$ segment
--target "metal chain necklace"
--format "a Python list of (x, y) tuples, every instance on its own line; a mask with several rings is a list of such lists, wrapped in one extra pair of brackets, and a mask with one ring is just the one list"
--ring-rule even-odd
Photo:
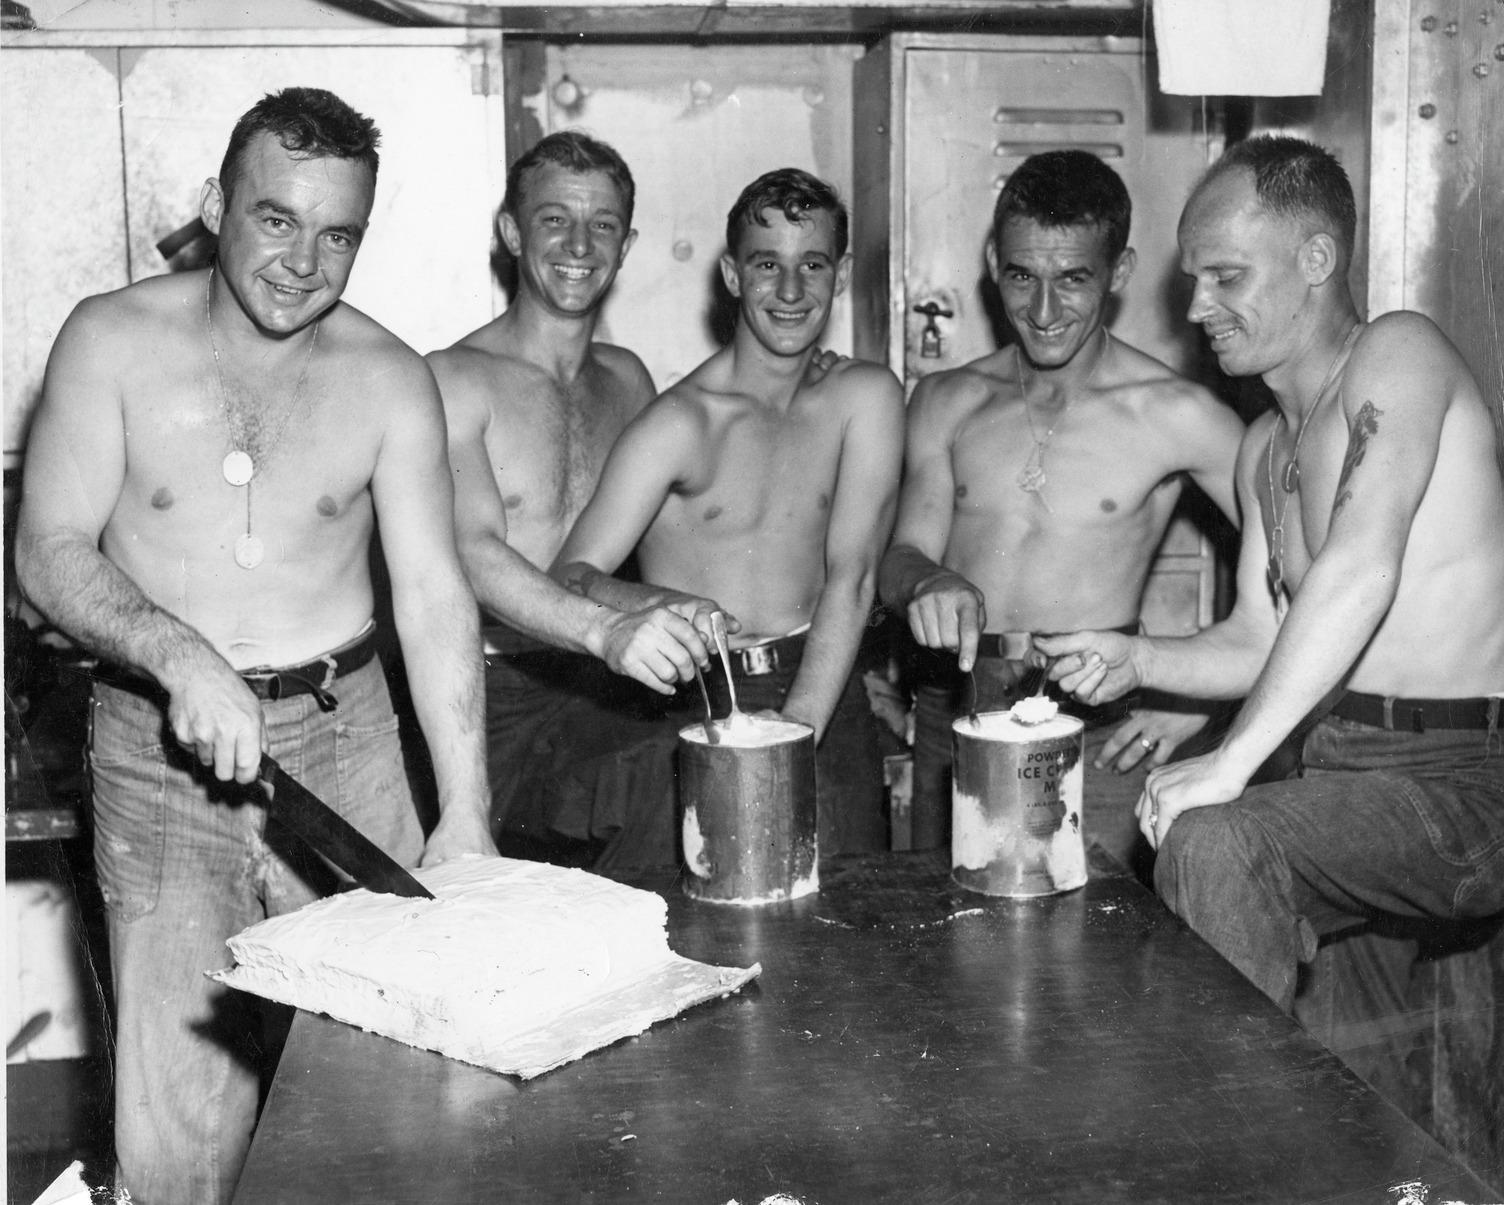
[(1281, 476), (1281, 484), (1284, 495), (1283, 504), (1276, 508), (1275, 478), (1273, 468), (1275, 436), (1286, 421), (1283, 411), (1278, 412), (1279, 421), (1272, 425), (1266, 453), (1266, 470), (1273, 523), (1269, 541), (1270, 549), (1267, 571), (1268, 584), (1276, 606), (1277, 615), (1282, 618), (1288, 607), (1284, 593), (1284, 526), (1291, 498), (1298, 487), (1300, 475), (1298, 456), (1305, 433), (1315, 418), (1335, 378), (1340, 363), (1363, 327), (1363, 323), (1356, 323), (1348, 332), (1333, 358), (1311, 406), (1297, 433), (1291, 456), (1286, 460)]
[[(1049, 513), (1055, 513), (1043, 493), (1047, 480), (1044, 462), (1046, 448), (1074, 398), (1074, 393), (1070, 394), (1041, 440), (1036, 430), (1022, 374), (1023, 350), (1021, 344), (1017, 347), (1016, 376), (1033, 445), (1029, 455), (1016, 477), (1016, 483), (1022, 491), (1036, 495)], [(1096, 360), (1081, 387), (1082, 392), (1088, 387), (1107, 352), (1111, 337), (1104, 326), (1101, 330), (1102, 345)]]
[(211, 265), (206, 284), (205, 305), (206, 326), (214, 362), (221, 408), (226, 420), (232, 448), (223, 459), (221, 469), (223, 478), (230, 486), (246, 489), (246, 530), (235, 541), (233, 553), (236, 564), (247, 570), (256, 568), (263, 561), (265, 553), (264, 542), (254, 534), (252, 519), (252, 483), (281, 441), (301, 397), (317, 342), (321, 321), (315, 322), (312, 337), (290, 402), (274, 434), (267, 440), (253, 440), (247, 433), (245, 421), (232, 410), (225, 386), (210, 304), (215, 267)]

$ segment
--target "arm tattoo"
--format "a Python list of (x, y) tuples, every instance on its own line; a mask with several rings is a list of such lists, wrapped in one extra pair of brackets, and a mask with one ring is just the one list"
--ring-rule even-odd
[(1362, 462), (1365, 456), (1369, 439), (1378, 433), (1377, 420), (1383, 412), (1377, 409), (1371, 401), (1364, 400), (1354, 420), (1338, 483), (1338, 495), (1333, 507), (1333, 518), (1341, 511), (1352, 495), (1351, 489), (1346, 488), (1353, 472)]

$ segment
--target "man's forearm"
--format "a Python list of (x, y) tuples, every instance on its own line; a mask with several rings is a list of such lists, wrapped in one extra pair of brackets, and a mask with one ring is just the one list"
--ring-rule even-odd
[(470, 583), (483, 609), (519, 632), (561, 648), (602, 657), (605, 625), (619, 613), (619, 609), (566, 588), (503, 541), (489, 540), (484, 548), (476, 546), (466, 551), (465, 566)]
[(1263, 667), (1268, 654), (1268, 644), (1255, 638), (1252, 632), (1229, 620), (1209, 627), (1188, 637), (1135, 637), (1132, 657), (1139, 672), (1140, 683), (1145, 687), (1191, 698), (1221, 700), (1243, 698), (1252, 687)]
[(452, 808), (474, 809), (484, 823), (489, 801), (484, 740), (484, 679), (477, 618), (470, 592), (459, 582), (460, 589), (425, 595), (417, 607), (396, 606), (395, 616), (415, 711), (433, 762), (441, 813)]
[(77, 537), (59, 537), (23, 542), (17, 553), (18, 581), (26, 597), (49, 622), (92, 653), (151, 677), (171, 693), (209, 667), (229, 670), (223, 658), (196, 629), (154, 604), (139, 587), (95, 547)]
[(1345, 564), (1337, 557), (1318, 558), (1302, 582), (1271, 651), (1218, 753), (1249, 776), (1312, 709), (1346, 678), (1392, 604), (1399, 573), (1399, 564), (1384, 565), (1378, 558), (1353, 557)]
[(815, 729), (817, 741), (823, 736), (851, 673), (871, 608), (873, 589), (847, 588), (828, 582), (816, 606), (799, 669), (780, 710), (786, 718), (809, 724)]
[(883, 601), (893, 608), (904, 608), (909, 604), (925, 581), (944, 570), (942, 566), (910, 544), (894, 544), (883, 556), (878, 573), (878, 588)]
[(584, 562), (574, 562), (559, 567), (550, 574), (569, 590), (584, 598), (621, 612), (632, 613), (653, 607), (664, 606), (685, 597), (682, 592), (646, 583), (627, 582)]

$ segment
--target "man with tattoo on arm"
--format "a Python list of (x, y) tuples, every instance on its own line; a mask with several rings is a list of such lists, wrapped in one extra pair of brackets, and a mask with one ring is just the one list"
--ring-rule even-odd
[[(1504, 497), (1492, 419), (1478, 384), (1448, 339), (1426, 317), (1402, 310), (1362, 323), (1345, 282), (1353, 246), (1356, 207), (1345, 173), (1326, 151), (1295, 138), (1265, 136), (1232, 147), (1193, 192), (1178, 228), (1183, 269), (1195, 282), (1189, 318), (1202, 326), (1227, 373), (1263, 376), (1278, 404), (1248, 429), (1236, 475), (1244, 520), (1235, 609), (1227, 620), (1187, 639), (1153, 639), (1087, 631), (1040, 642), (1062, 684), (1092, 704), (1144, 685), (1210, 698), (1248, 697), (1219, 749), (1152, 773), (1138, 807), (1142, 830), (1159, 851), (1154, 882), (1161, 897), (1270, 997), (1351, 1061), (1385, 1027), (1401, 1028), (1402, 992), (1418, 948), (1406, 930), (1486, 917), (1504, 910), (1504, 757), (1498, 730), (1504, 671)], [(1248, 788), (1252, 771), (1309, 715), (1300, 777)]]
[[(322, 89), (290, 88), (262, 99), (234, 127), (219, 175), (202, 187), (201, 216), (219, 241), (210, 270), (154, 277), (78, 304), (55, 341), (28, 446), (16, 555), (19, 583), (40, 613), (102, 659), (91, 708), (90, 762), (96, 863), (106, 907), (115, 996), (115, 1142), (121, 1187), (141, 1205), (228, 1203), (250, 1143), (269, 1033), (254, 998), (213, 983), (204, 973), (227, 965), (226, 939), (265, 916), (293, 910), (340, 885), (329, 868), (267, 818), (257, 776), (264, 750), (394, 857), (408, 865), (488, 851), (479, 625), (455, 549), (441, 400), (419, 355), (341, 298), (366, 230), (376, 188), (378, 135), (373, 123)], [(440, 818), (426, 845), (406, 783), (395, 718), (374, 646), (370, 547), (378, 522), (411, 692), (436, 773)]]

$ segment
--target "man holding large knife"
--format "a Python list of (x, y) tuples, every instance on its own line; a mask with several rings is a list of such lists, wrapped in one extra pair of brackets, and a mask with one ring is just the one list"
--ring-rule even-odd
[[(476, 609), (455, 554), (442, 413), (436, 387), (420, 356), (341, 299), (373, 205), (378, 135), (373, 124), (326, 91), (295, 87), (266, 97), (236, 123), (219, 177), (205, 182), (200, 210), (219, 247), (209, 271), (158, 277), (80, 303), (57, 336), (29, 443), (17, 544), (18, 581), (42, 614), (103, 659), (90, 717), (96, 857), (108, 915), (117, 1009), (116, 1138), (120, 1180), (139, 1204), (227, 1202), (249, 1143), (258, 1097), (256, 1057), (264, 1038), (247, 999), (204, 978), (225, 962), (224, 939), (264, 915), (292, 910), (335, 885), (328, 868), (265, 818), (264, 751), (404, 865), (493, 850), (488, 831)], [(377, 522), (390, 574), (395, 621), (438, 783), (440, 818), (425, 847), (406, 783), (391, 705), (372, 643), (373, 592), (367, 557)]]

